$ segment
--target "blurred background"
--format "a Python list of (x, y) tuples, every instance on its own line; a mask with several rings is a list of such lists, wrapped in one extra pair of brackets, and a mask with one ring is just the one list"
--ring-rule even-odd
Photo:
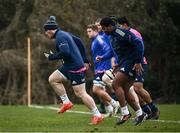
[[(4, 105), (11, 104), (11, 105), (18, 104), (24, 105), (27, 104), (27, 37), (31, 37), (32, 51), (32, 103), (37, 104), (51, 104), (57, 102), (57, 98), (53, 90), (48, 83), (48, 77), (58, 66), (60, 62), (56, 61), (50, 62), (44, 57), (43, 52), (55, 51), (54, 41), (46, 39), (43, 32), (43, 25), (44, 23), (50, 15), (55, 15), (61, 29), (72, 33), (82, 38), (86, 46), (89, 58), (91, 58), (90, 53), (90, 41), (86, 34), (86, 26), (94, 22), (98, 18), (113, 15), (120, 17), (125, 16), (129, 19), (131, 26), (141, 32), (145, 43), (145, 52), (149, 63), (149, 67), (145, 83), (145, 88), (149, 91), (153, 98), (158, 103), (180, 103), (180, 53), (179, 55), (180, 47), (180, 0), (0, 0), (0, 104)], [(98, 102), (95, 95), (91, 91), (93, 75), (93, 68), (86, 73), (87, 90), (96, 100)], [(80, 103), (79, 99), (75, 97), (71, 87), (67, 83), (67, 92), (73, 102)]]

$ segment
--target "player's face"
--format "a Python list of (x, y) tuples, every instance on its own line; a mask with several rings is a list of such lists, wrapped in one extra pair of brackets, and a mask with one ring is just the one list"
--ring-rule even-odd
[(54, 34), (51, 30), (47, 30), (46, 32), (45, 30), (45, 35), (50, 39), (52, 39)]
[(101, 27), (100, 23), (95, 23), (96, 27), (97, 25), (98, 31), (98, 32), (102, 31), (102, 27)]
[(89, 38), (93, 38), (96, 34), (96, 31), (93, 31), (91, 28), (87, 28), (87, 34)]
[(108, 26), (102, 26), (102, 30), (108, 35), (110, 35), (112, 33), (113, 29), (114, 28), (110, 25)]
[(118, 24), (121, 28), (126, 29), (130, 28), (125, 24)]

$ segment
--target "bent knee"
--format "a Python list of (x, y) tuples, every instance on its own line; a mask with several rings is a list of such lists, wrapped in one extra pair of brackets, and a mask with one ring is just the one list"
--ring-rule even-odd
[(137, 93), (143, 90), (143, 84), (141, 83), (134, 83), (133, 85), (134, 89)]
[(59, 79), (59, 82), (56, 77), (55, 79), (53, 75), (50, 75), (48, 79), (48, 82), (52, 85), (56, 84), (57, 83), (61, 83)]
[(48, 81), (51, 85), (54, 81), (54, 79), (52, 75), (50, 75), (48, 79)]

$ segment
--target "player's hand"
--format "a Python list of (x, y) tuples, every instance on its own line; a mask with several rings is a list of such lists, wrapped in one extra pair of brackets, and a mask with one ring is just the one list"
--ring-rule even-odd
[(144, 70), (141, 63), (136, 63), (133, 68), (134, 71), (135, 69), (136, 73), (136, 74), (141, 75), (142, 75), (142, 74)]
[(101, 56), (96, 56), (96, 61), (99, 62), (101, 61), (103, 57)]
[(120, 66), (117, 64), (112, 64), (112, 68), (113, 70), (117, 68), (118, 67)]
[(113, 73), (116, 74), (118, 70), (119, 65), (118, 64), (114, 64), (112, 67)]
[(53, 53), (50, 49), (50, 54), (54, 54)]
[(44, 53), (44, 56), (48, 59), (50, 54), (46, 53)]
[(84, 63), (86, 70), (88, 70), (90, 68), (91, 64), (89, 63)]

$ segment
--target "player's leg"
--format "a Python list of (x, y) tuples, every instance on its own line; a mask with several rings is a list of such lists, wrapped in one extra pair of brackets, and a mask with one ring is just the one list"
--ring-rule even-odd
[(139, 103), (139, 99), (136, 93), (131, 90), (130, 92), (129, 88), (133, 85), (134, 80), (131, 79), (127, 84), (126, 83), (124, 87), (125, 89), (125, 93), (127, 101), (131, 106), (134, 110), (136, 114), (136, 117), (134, 121), (134, 125), (137, 125), (144, 121), (147, 117), (147, 114), (143, 112), (141, 107)]
[(129, 90), (131, 94), (132, 93), (133, 94), (137, 103), (139, 103), (143, 111), (144, 112), (149, 115), (150, 113), (151, 115), (151, 110), (145, 101), (138, 95), (136, 93), (134, 89), (134, 86), (131, 86)]
[(97, 107), (96, 106), (96, 105), (92, 97), (86, 92), (85, 87), (85, 83), (82, 84), (78, 85), (74, 85), (73, 88), (74, 91), (76, 96), (80, 98), (83, 102), (91, 111), (93, 115), (91, 122), (93, 124), (98, 124), (104, 119), (102, 115), (102, 113), (101, 115)]
[(117, 113), (119, 107), (119, 103), (110, 97), (110, 96), (105, 90), (105, 84), (102, 80), (103, 73), (98, 73), (100, 74), (96, 74), (96, 76), (93, 82), (94, 83), (93, 87), (93, 91), (97, 96), (98, 94), (99, 98), (103, 100), (106, 107), (106, 109), (108, 109), (107, 107), (111, 105), (113, 108), (112, 112), (111, 110), (107, 110), (107, 113), (110, 113), (110, 115), (113, 115)]
[[(104, 82), (102, 82), (100, 78), (101, 76), (101, 74), (96, 74), (93, 81), (93, 88), (92, 89), (93, 93), (96, 93), (96, 88), (99, 88), (104, 90), (105, 89), (105, 85)], [(109, 104), (105, 102), (107, 101), (105, 101), (102, 99), (97, 95), (100, 101), (99, 111), (102, 113), (105, 113), (103, 114), (107, 113), (105, 107), (105, 106)], [(96, 86), (98, 87), (95, 87)]]
[(104, 118), (102, 114), (101, 115), (97, 107), (96, 106), (95, 102), (91, 96), (86, 92), (85, 85), (85, 76), (84, 72), (80, 72), (82, 73), (69, 73), (69, 74), (71, 81), (71, 82), (75, 95), (80, 98), (83, 102), (91, 111), (93, 115), (91, 122), (93, 124), (99, 124)]
[(150, 117), (153, 119), (157, 119), (159, 118), (159, 114), (160, 114), (159, 110), (155, 104), (154, 104), (150, 95), (148, 91), (145, 90), (143, 86), (144, 78), (144, 77), (146, 73), (147, 68), (147, 64), (143, 64), (144, 73), (143, 74), (139, 76), (140, 75), (136, 75), (135, 81), (133, 85), (134, 87), (135, 92), (145, 101), (150, 108), (152, 113)]
[(143, 111), (144, 112), (148, 115), (147, 119), (150, 119), (152, 115), (152, 112), (150, 108), (146, 102), (139, 96), (137, 97), (139, 97), (140, 105)]
[(128, 109), (125, 96), (124, 88), (124, 84), (125, 84), (129, 81), (129, 77), (125, 74), (120, 71), (119, 70), (116, 74), (112, 84), (112, 86), (115, 92), (117, 98), (120, 104), (121, 110), (121, 115), (122, 115), (118, 120), (116, 124), (122, 124), (128, 120), (131, 116), (131, 115)]
[(135, 103), (140, 104), (140, 101), (138, 96), (134, 90), (133, 86), (132, 85), (129, 89), (129, 93), (134, 96)]
[(142, 107), (145, 108), (146, 108), (148, 105), (151, 110), (152, 114), (150, 114), (150, 118), (154, 119), (158, 119), (159, 117), (159, 110), (152, 100), (152, 99), (149, 93), (148, 94), (148, 90), (147, 92), (143, 87), (143, 83), (141, 82), (135, 82), (134, 84), (134, 88), (136, 92), (147, 104)]
[(59, 113), (63, 113), (67, 110), (71, 108), (72, 108), (73, 104), (70, 101), (67, 95), (66, 91), (64, 87), (63, 82), (67, 81), (66, 74), (62, 74), (65, 73), (64, 70), (64, 69), (62, 66), (61, 69), (57, 70), (54, 71), (49, 77), (49, 82), (52, 87), (58, 96), (59, 96), (63, 103), (61, 107), (58, 112)]
[(110, 69), (106, 71), (105, 72), (102, 78), (102, 81), (106, 84), (107, 88), (106, 90), (111, 97), (112, 98), (117, 101), (117, 98), (114, 91), (112, 87), (112, 84), (115, 74), (114, 74), (112, 69)]
[(56, 93), (58, 95), (62, 95), (66, 94), (66, 91), (63, 84), (64, 81), (68, 79), (58, 70), (55, 70), (49, 77), (49, 82), (52, 87)]

